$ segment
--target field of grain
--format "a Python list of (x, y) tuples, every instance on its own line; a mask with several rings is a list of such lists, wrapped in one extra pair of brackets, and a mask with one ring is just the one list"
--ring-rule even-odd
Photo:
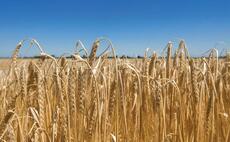
[[(115, 51), (110, 41), (105, 39), (98, 39), (93, 44), (91, 52), (89, 54), (80, 41), (77, 45), (77, 51), (73, 53), (71, 59), (67, 59), (63, 57), (56, 59), (44, 52), (35, 40), (30, 41), (41, 50), (41, 58), (37, 60), (18, 60), (17, 58), (24, 41), (21, 41), (17, 46), (10, 61), (7, 61), (7, 65), (1, 63), (0, 82), (0, 137), (1, 141), (14, 142), (109, 142), (225, 142), (230, 141), (230, 121), (229, 117), (230, 109), (230, 55), (226, 55), (225, 59), (219, 59), (217, 49), (210, 50), (210, 56), (207, 58), (199, 58), (195, 59), (190, 57), (184, 41), (181, 41), (177, 49), (173, 54), (173, 44), (169, 41), (163, 55), (158, 55), (147, 50), (143, 59), (136, 59), (116, 58)], [(103, 53), (96, 57), (97, 50), (100, 46), (100, 42), (108, 42), (108, 47)], [(81, 58), (80, 52), (85, 52), (88, 58)], [(112, 56), (109, 60), (108, 56)]]

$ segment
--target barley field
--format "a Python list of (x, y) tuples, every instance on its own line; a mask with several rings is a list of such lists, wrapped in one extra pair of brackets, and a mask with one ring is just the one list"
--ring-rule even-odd
[[(36, 40), (28, 41), (40, 50), (40, 58), (36, 60), (19, 60), (18, 55), (25, 41), (21, 41), (16, 47), (9, 63), (4, 65), (1, 61), (0, 80), (0, 140), (3, 142), (51, 142), (226, 142), (230, 141), (230, 121), (229, 117), (230, 109), (230, 53), (220, 60), (217, 49), (210, 50), (210, 55), (206, 58), (194, 58), (190, 57), (184, 41), (180, 41), (179, 47), (173, 47), (173, 43), (169, 42), (161, 56), (147, 49), (142, 59), (137, 59), (117, 58), (111, 41), (107, 39), (96, 39), (90, 52), (86, 50), (83, 44), (79, 41), (76, 47), (76, 52), (71, 55), (68, 59), (64, 56), (56, 59), (45, 52)], [(97, 51), (102, 41), (108, 43), (108, 47), (102, 53), (97, 56)], [(88, 57), (84, 59), (79, 55), (83, 53)], [(174, 53), (172, 49), (176, 49)]]

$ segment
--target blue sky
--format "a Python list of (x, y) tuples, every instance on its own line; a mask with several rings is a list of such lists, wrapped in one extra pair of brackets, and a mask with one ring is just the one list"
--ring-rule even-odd
[[(174, 41), (176, 47), (179, 39), (185, 39), (191, 55), (195, 56), (200, 55), (209, 49), (214, 48), (216, 44), (218, 49), (230, 48), (230, 2), (226, 0), (137, 0), (71, 0), (0, 0), (0, 56), (10, 56), (17, 43), (22, 39), (29, 37), (37, 39), (41, 44), (46, 52), (50, 54), (60, 55), (65, 52), (73, 52), (76, 41), (81, 40), (89, 49), (93, 41), (98, 37), (104, 36), (110, 38), (114, 43), (116, 50), (119, 55), (125, 54), (133, 56), (136, 55), (143, 55), (145, 48), (151, 48), (159, 53), (164, 48), (168, 41)], [(21, 53), (22, 56), (36, 55), (35, 51), (25, 46)]]

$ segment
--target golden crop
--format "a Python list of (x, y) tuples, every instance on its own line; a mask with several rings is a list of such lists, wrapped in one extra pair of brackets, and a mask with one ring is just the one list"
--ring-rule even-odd
[[(66, 59), (64, 56), (58, 59), (54, 58), (43, 51), (39, 44), (34, 39), (30, 42), (38, 47), (41, 53), (40, 60), (22, 61), (18, 62), (17, 58), (20, 50), (23, 46), (24, 41), (20, 42), (17, 46), (12, 56), (12, 61), (9, 68), (1, 71), (0, 77), (0, 137), (1, 141), (14, 142), (106, 142), (112, 141), (117, 142), (217, 142), (226, 142), (230, 141), (230, 121), (229, 117), (230, 109), (230, 56), (228, 55), (223, 59), (218, 59), (218, 50), (211, 50), (209, 58), (190, 58), (184, 41), (181, 41), (174, 55), (172, 52), (173, 44), (169, 42), (165, 51), (167, 56), (163, 55), (159, 58), (155, 52), (149, 59), (147, 50), (143, 59), (135, 59), (117, 58), (111, 42), (106, 39), (99, 39), (94, 42), (90, 55), (80, 41), (77, 45), (77, 52), (73, 54), (71, 59)], [(107, 42), (109, 46), (102, 54), (97, 57), (96, 54), (101, 42)], [(82, 58), (78, 52), (83, 51), (88, 58)], [(112, 56), (111, 60), (107, 56)]]

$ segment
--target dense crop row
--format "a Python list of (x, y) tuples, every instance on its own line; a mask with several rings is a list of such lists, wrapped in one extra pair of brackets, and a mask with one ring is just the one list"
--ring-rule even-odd
[[(99, 39), (94, 42), (89, 56), (81, 41), (77, 45), (77, 52), (73, 54), (71, 59), (67, 59), (63, 57), (56, 59), (46, 54), (36, 41), (32, 39), (31, 43), (40, 48), (41, 56), (39, 60), (25, 61), (17, 62), (17, 56), (25, 40), (18, 44), (12, 57), (12, 62), (8, 70), (2, 72), (0, 80), (0, 99), (1, 103), (0, 112), (0, 137), (1, 141), (16, 142), (14, 141), (23, 142), (27, 141), (42, 142), (72, 141), (81, 142), (106, 142), (110, 141), (119, 142), (157, 142), (155, 141), (205, 142), (230, 141), (230, 121), (229, 117), (230, 109), (230, 56), (228, 55), (223, 59), (218, 59), (218, 51), (214, 49), (210, 51), (210, 58), (204, 58), (194, 59), (190, 58), (184, 41), (181, 41), (177, 50), (172, 54), (173, 44), (169, 42), (167, 45), (165, 57), (158, 58), (157, 53), (152, 53), (151, 57), (148, 57), (148, 50), (142, 60), (120, 58), (116, 58), (114, 49), (110, 41), (105, 39)], [(109, 46), (102, 54), (96, 57), (96, 52), (99, 47), (101, 42), (107, 42)], [(88, 58), (81, 58), (80, 51), (84, 51)], [(112, 55), (112, 59), (106, 58)]]

